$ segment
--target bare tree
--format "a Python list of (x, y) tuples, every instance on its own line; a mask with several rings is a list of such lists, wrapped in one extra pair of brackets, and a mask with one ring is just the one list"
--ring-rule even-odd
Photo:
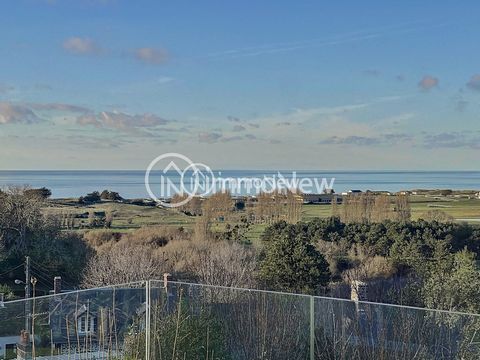
[(255, 257), (253, 251), (237, 243), (217, 242), (219, 243), (207, 242), (193, 244), (192, 253), (187, 259), (187, 269), (195, 275), (201, 283), (213, 285), (218, 285), (232, 287), (248, 287), (253, 285), (255, 269)]
[(430, 210), (421, 215), (424, 220), (432, 222), (433, 221), (448, 223), (454, 222), (455, 218), (447, 213), (441, 210)]
[(109, 249), (105, 248), (101, 251), (89, 261), (84, 272), (82, 285), (86, 288), (104, 286), (138, 281), (152, 279), (160, 276), (165, 270), (164, 264), (158, 259), (154, 255), (151, 247), (145, 246), (132, 245), (127, 242), (121, 242), (112, 245)]
[(382, 194), (375, 197), (374, 207), (372, 212), (371, 221), (374, 222), (381, 222), (385, 220), (390, 220), (392, 217), (392, 212), (390, 200), (389, 196)]
[(39, 227), (43, 222), (44, 218), (41, 212), (41, 208), (43, 204), (43, 200), (37, 196), (29, 196), (27, 192), (28, 188), (22, 187), (9, 187), (0, 192), (0, 239), (6, 247), (18, 251), (22, 251), (26, 249), (28, 240), (28, 235), (31, 230)]
[(202, 207), (202, 211), (203, 215), (208, 217), (213, 220), (217, 220), (221, 218), (226, 220), (233, 211), (234, 209), (234, 203), (231, 196), (229, 192), (218, 192), (213, 194), (204, 201)]
[(286, 210), (287, 214), (286, 217), (288, 222), (294, 224), (301, 220), (302, 213), (303, 197), (296, 191), (292, 191), (288, 190), (286, 196)]
[(411, 217), (411, 208), (409, 200), (409, 196), (405, 194), (400, 194), (396, 196), (395, 201), (395, 211), (397, 221), (406, 222), (410, 221)]

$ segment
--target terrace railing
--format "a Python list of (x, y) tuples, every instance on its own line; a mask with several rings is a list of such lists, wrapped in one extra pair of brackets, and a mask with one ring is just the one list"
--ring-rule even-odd
[[(240, 359), (244, 360), (323, 359), (480, 359), (480, 315), (431, 310), (410, 307), (265, 291), (202, 285), (179, 282), (148, 281), (79, 291), (25, 300), (5, 302), (0, 309), (0, 359), (140, 359), (144, 360), (183, 359)], [(17, 342), (3, 347), (2, 340), (17, 336)]]

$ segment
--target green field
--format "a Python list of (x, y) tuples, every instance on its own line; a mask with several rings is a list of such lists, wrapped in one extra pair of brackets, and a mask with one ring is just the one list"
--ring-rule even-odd
[[(77, 205), (70, 201), (52, 201), (47, 209), (47, 213), (58, 215), (75, 213), (82, 214), (92, 211), (113, 213), (114, 219), (110, 230), (121, 232), (128, 232), (141, 227), (155, 225), (159, 226), (180, 227), (187, 229), (193, 229), (196, 217), (183, 214), (173, 209), (168, 209), (111, 202), (106, 202), (87, 206)], [(456, 220), (480, 224), (480, 199), (458, 199), (449, 197), (417, 196), (411, 196), (412, 219), (416, 220), (423, 217), (426, 212), (433, 210), (440, 210), (451, 216)], [(308, 221), (318, 217), (323, 218), (332, 216), (332, 205), (305, 204), (302, 210), (302, 220)], [(247, 234), (247, 240), (256, 243), (267, 225), (263, 224), (253, 224)], [(76, 228), (82, 231), (82, 225), (87, 223), (88, 219), (76, 219)], [(242, 213), (240, 211), (229, 220), (233, 224), (237, 222)], [(225, 224), (215, 224), (214, 229), (221, 230)], [(341, 206), (337, 209), (341, 212)]]

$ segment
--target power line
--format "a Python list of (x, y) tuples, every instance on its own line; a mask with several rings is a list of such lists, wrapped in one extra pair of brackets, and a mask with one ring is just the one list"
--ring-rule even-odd
[(0, 274), (0, 277), (5, 275), (19, 268), (25, 266), (22, 264), (19, 265), (5, 272)]
[(32, 273), (37, 276), (44, 281), (50, 285), (48, 286), (51, 286), (50, 279), (43, 274), (42, 274), (34, 268), (33, 269), (34, 271)]
[[(50, 278), (50, 274), (52, 270), (47, 269), (45, 266), (40, 265), (40, 264), (33, 261), (32, 260), (32, 264), (34, 268), (35, 268), (37, 272), (41, 272), (43, 274), (44, 278), (48, 278), (48, 280), (49, 282), (53, 280), (53, 279)], [(72, 284), (62, 278), (62, 283), (71, 288), (75, 288)]]

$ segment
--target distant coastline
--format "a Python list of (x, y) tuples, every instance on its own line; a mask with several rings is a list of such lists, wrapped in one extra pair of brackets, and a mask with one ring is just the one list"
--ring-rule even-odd
[[(144, 182), (144, 171), (138, 170), (84, 171), (10, 171), (0, 170), (0, 187), (13, 185), (18, 186), (28, 185), (35, 188), (45, 187), (51, 189), (53, 198), (77, 198), (93, 191), (101, 191), (106, 189), (118, 192), (122, 197), (130, 199), (141, 198), (148, 198)], [(335, 178), (334, 189), (338, 194), (352, 189), (395, 192), (402, 191), (414, 191), (418, 189), (466, 191), (471, 192), (480, 191), (480, 171), (334, 171), (330, 170), (308, 171), (296, 171), (298, 177), (318, 177)], [(221, 170), (222, 176), (242, 177), (270, 175), (274, 175), (277, 171), (265, 170)]]

